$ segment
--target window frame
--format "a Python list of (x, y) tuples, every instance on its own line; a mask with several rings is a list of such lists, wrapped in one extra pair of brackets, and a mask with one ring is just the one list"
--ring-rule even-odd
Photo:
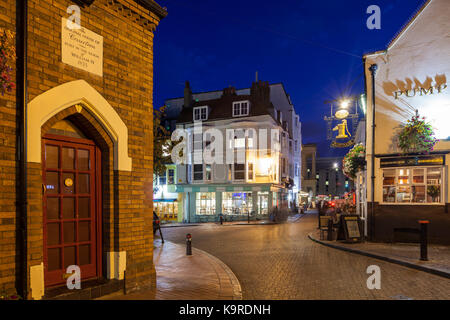
[[(198, 106), (193, 108), (193, 121), (195, 122), (200, 121), (204, 121), (208, 120), (208, 106)], [(199, 118), (197, 120), (196, 117), (196, 112), (197, 110), (199, 114)], [(202, 111), (205, 110), (204, 118), (203, 119)]]
[[(192, 176), (193, 182), (203, 182), (204, 178), (204, 165), (202, 164), (193, 164), (192, 167)], [(200, 174), (201, 172), (201, 179), (196, 179), (196, 175)], [(201, 166), (202, 169), (200, 170), (195, 170), (196, 168), (196, 166)]]
[[(240, 101), (236, 101), (232, 103), (232, 116), (235, 117), (239, 117), (248, 116), (250, 111), (250, 101), (248, 100), (244, 100)], [(243, 104), (246, 103), (246, 111), (244, 114), (243, 109)], [(237, 105), (237, 109), (236, 107)]]
[[(167, 184), (169, 185), (171, 185), (175, 184), (175, 169), (169, 168), (167, 171)], [(171, 173), (172, 171), (172, 175), (171, 177)]]

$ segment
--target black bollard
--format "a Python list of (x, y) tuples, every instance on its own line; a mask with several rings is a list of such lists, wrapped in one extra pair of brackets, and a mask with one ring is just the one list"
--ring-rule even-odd
[(192, 255), (192, 238), (191, 234), (188, 233), (186, 236), (186, 255)]
[(424, 261), (428, 261), (427, 252), (427, 229), (429, 222), (428, 220), (419, 220), (420, 226), (421, 224), (420, 235), (420, 251), (421, 255), (420, 260)]
[(221, 213), (220, 218), (220, 224), (223, 225), (223, 216)]

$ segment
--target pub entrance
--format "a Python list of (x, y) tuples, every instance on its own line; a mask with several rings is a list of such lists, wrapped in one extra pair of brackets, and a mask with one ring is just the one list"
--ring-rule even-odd
[(81, 280), (93, 279), (101, 276), (101, 182), (100, 178), (101, 170), (101, 157), (100, 150), (92, 140), (51, 134), (46, 134), (42, 140), (43, 209), (44, 267), (45, 287), (51, 287), (65, 284), (69, 275), (65, 273), (68, 266), (75, 265), (80, 267)]

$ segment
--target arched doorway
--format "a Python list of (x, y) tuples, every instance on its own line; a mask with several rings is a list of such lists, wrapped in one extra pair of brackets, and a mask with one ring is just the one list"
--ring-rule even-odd
[(64, 119), (55, 123), (42, 138), (42, 170), (43, 188), (44, 278), (46, 287), (50, 287), (65, 284), (68, 276), (66, 273), (67, 267), (74, 265), (80, 267), (81, 281), (100, 277), (102, 270), (101, 196), (102, 192), (101, 179), (101, 151), (94, 141), (90, 139), (70, 120)]

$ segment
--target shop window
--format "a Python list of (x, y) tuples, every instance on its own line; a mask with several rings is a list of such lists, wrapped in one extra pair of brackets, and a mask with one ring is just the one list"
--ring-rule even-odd
[(440, 203), (442, 195), (442, 167), (430, 167), (428, 168), (408, 168), (386, 169), (383, 170), (383, 202), (388, 203)]
[(178, 204), (177, 200), (172, 202), (154, 202), (154, 205), (157, 213), (161, 220), (166, 221), (176, 221), (178, 218)]
[(215, 213), (215, 192), (197, 192), (196, 195), (196, 214), (199, 215), (214, 215)]
[(265, 191), (267, 192), (258, 192), (258, 208), (257, 213), (265, 215), (268, 214), (269, 193), (269, 192)]
[(175, 182), (175, 170), (173, 169), (169, 169), (168, 172), (168, 184), (174, 184)]
[(229, 214), (246, 215), (252, 212), (252, 192), (239, 192), (235, 193), (231, 192), (224, 192), (223, 195), (222, 206), (222, 210), (223, 214)]
[(193, 167), (193, 171), (194, 181), (199, 181), (203, 180), (203, 165), (201, 164), (194, 164)]

